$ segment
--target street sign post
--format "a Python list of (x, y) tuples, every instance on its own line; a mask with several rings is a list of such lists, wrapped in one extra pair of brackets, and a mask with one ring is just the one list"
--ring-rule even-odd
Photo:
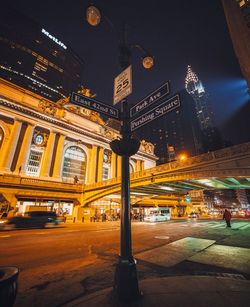
[(133, 131), (154, 120), (175, 109), (180, 106), (180, 99), (178, 94), (171, 98), (166, 101), (162, 103), (158, 106), (145, 113), (131, 121), (130, 124), (131, 131)]
[(116, 109), (110, 106), (100, 102), (92, 98), (87, 97), (77, 93), (72, 92), (70, 98), (70, 102), (73, 104), (95, 111), (116, 119), (119, 119), (119, 111)]
[(119, 102), (124, 98), (131, 94), (132, 92), (132, 67), (131, 65), (124, 70), (115, 78), (114, 83), (114, 98), (113, 103), (114, 105)]
[(140, 112), (151, 105), (152, 104), (169, 94), (170, 94), (170, 89), (169, 82), (166, 82), (161, 86), (146, 97), (140, 101), (130, 109), (130, 115), (131, 117)]

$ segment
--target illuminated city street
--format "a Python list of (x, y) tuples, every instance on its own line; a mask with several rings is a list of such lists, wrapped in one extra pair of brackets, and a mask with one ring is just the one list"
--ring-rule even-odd
[[(5, 247), (0, 256), (0, 262), (4, 261), (6, 265), (14, 265), (20, 267), (20, 287), (15, 306), (61, 306), (79, 297), (104, 288), (112, 286), (114, 275), (113, 269), (119, 249), (119, 222), (68, 224), (59, 228), (10, 231), (0, 231), (0, 244)], [(243, 279), (250, 279), (250, 268), (249, 264), (250, 250), (250, 221), (246, 219), (235, 219), (232, 223), (232, 229), (226, 229), (225, 222), (220, 219), (202, 220), (191, 219), (187, 220), (173, 220), (169, 222), (157, 223), (133, 222), (132, 226), (134, 255), (137, 261), (139, 280), (174, 275), (205, 274), (227, 274), (232, 276), (237, 276)], [(162, 248), (168, 244), (189, 237), (216, 241), (212, 246), (218, 247), (227, 246), (245, 250), (246, 255), (241, 250), (234, 262), (229, 260), (229, 251), (225, 252), (223, 264), (218, 264), (213, 257), (219, 258), (220, 252), (211, 250), (210, 263), (196, 257), (202, 253), (204, 246), (193, 254), (187, 256), (186, 251), (179, 246), (181, 252), (165, 255), (163, 249), (161, 253), (165, 263), (160, 265), (149, 257), (143, 257), (144, 252), (156, 254), (157, 249)]]
[(171, 1), (95, 0), (60, 1), (60, 5), (55, 1), (10, 0), (2, 3), (0, 13), (0, 307), (166, 307), (249, 307), (250, 295), (250, 138), (249, 129), (250, 107), (250, 0)]

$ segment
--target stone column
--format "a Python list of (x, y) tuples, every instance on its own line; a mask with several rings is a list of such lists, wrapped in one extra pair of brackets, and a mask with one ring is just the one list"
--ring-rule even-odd
[(97, 146), (95, 145), (93, 145), (92, 148), (89, 148), (88, 156), (87, 167), (87, 177), (86, 179), (87, 183), (94, 183), (96, 182), (96, 178), (97, 162)]
[(65, 135), (60, 134), (58, 141), (56, 152), (54, 165), (53, 172), (53, 177), (56, 178), (61, 178), (61, 172), (63, 160), (63, 151), (64, 147)]
[(117, 177), (121, 177), (122, 167), (121, 168), (122, 162), (122, 157), (121, 156), (117, 156)]
[(97, 177), (97, 182), (98, 182), (102, 181), (103, 165), (103, 157), (104, 149), (101, 147), (99, 147), (98, 158), (98, 162)]
[(144, 170), (145, 166), (145, 161), (141, 161), (141, 170)]
[(40, 176), (43, 177), (48, 177), (49, 175), (53, 153), (54, 146), (55, 142), (55, 136), (56, 136), (55, 132), (53, 132), (51, 131), (49, 135), (44, 153), (40, 172)]
[(21, 169), (21, 173), (25, 173), (28, 159), (29, 158), (31, 142), (32, 140), (34, 129), (35, 128), (32, 124), (28, 123), (23, 139), (22, 144), (20, 149), (16, 166), (15, 171), (20, 173), (19, 169), (20, 171)]
[(11, 166), (15, 152), (22, 124), (19, 120), (15, 120), (14, 124), (11, 130), (9, 137), (4, 137), (4, 138), (1, 150), (0, 163), (0, 169), (3, 171), (10, 171)]
[(141, 160), (137, 160), (136, 163), (136, 171), (135, 169), (136, 172), (141, 171)]
[(117, 155), (113, 152), (112, 151), (111, 158), (111, 178), (115, 178), (117, 174)]

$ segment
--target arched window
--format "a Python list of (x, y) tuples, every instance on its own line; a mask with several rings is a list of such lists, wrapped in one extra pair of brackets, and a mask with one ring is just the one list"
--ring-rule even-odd
[(134, 168), (132, 164), (130, 162), (129, 167), (129, 172), (132, 173), (134, 172)]
[(86, 155), (84, 151), (80, 147), (74, 146), (70, 146), (72, 147), (67, 148), (65, 152), (64, 159), (63, 168), (63, 172), (62, 176), (64, 180), (66, 180), (78, 182), (78, 180), (84, 183), (85, 182), (86, 168)]
[(3, 129), (0, 127), (0, 150), (3, 142), (4, 136), (4, 134)]
[(110, 178), (111, 176), (111, 152), (105, 149), (104, 148), (103, 161), (102, 178), (102, 180), (106, 180)]

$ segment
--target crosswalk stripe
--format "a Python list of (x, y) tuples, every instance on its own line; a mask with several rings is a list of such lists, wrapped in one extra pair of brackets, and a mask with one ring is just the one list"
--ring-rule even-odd
[(239, 228), (241, 231), (241, 229), (245, 229), (250, 228), (250, 224), (249, 223)]

